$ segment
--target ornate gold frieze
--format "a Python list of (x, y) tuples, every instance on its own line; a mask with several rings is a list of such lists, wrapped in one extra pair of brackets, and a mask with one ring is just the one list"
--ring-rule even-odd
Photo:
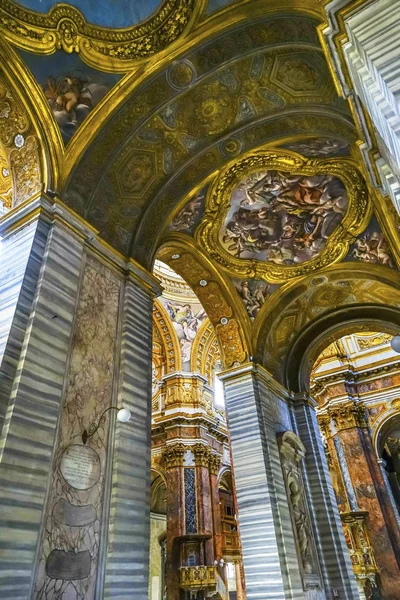
[(49, 54), (59, 49), (69, 53), (79, 52), (85, 61), (96, 68), (122, 72), (126, 71), (133, 61), (149, 57), (166, 48), (178, 38), (185, 31), (197, 9), (195, 0), (164, 0), (159, 10), (144, 22), (124, 29), (110, 29), (88, 23), (81, 12), (75, 7), (65, 4), (57, 4), (46, 14), (35, 12), (18, 5), (11, 0), (3, 0), (0, 7), (0, 26), (7, 40), (26, 50)]
[[(348, 161), (334, 159), (324, 160), (305, 160), (301, 156), (277, 151), (258, 151), (247, 156), (225, 169), (207, 195), (205, 217), (196, 232), (196, 239), (213, 259), (229, 271), (232, 275), (248, 278), (265, 279), (272, 282), (281, 283), (299, 276), (306, 275), (339, 261), (346, 255), (350, 244), (367, 225), (371, 212), (371, 206), (366, 185), (359, 171)], [(231, 205), (232, 194), (238, 187), (244, 177), (252, 176), (265, 171), (276, 172), (307, 176), (327, 175), (339, 178), (344, 184), (348, 198), (347, 210), (340, 223), (327, 239), (325, 245), (315, 257), (300, 264), (284, 264), (284, 260), (269, 261), (257, 260), (253, 258), (240, 258), (228, 252), (221, 242), (221, 231)], [(234, 240), (235, 232), (230, 230), (230, 235)]]
[(164, 464), (167, 469), (177, 467), (183, 466), (184, 460), (184, 455), (188, 447), (181, 443), (177, 443), (175, 444), (167, 446), (163, 454)]
[(215, 591), (217, 583), (217, 571), (215, 567), (211, 566), (195, 566), (191, 567), (180, 567), (180, 587), (183, 589), (196, 596), (198, 591), (207, 589)]

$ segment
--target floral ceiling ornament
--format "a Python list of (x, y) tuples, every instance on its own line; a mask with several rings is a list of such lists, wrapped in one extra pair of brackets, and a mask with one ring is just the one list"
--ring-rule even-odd
[(279, 151), (260, 151), (247, 156), (225, 169), (207, 195), (205, 215), (196, 232), (196, 239), (210, 255), (232, 275), (281, 283), (298, 276), (308, 275), (343, 259), (355, 237), (366, 227), (372, 209), (365, 183), (360, 173), (350, 161), (334, 159), (321, 160), (309, 159)]
[(165, 0), (157, 12), (144, 22), (124, 29), (105, 28), (88, 23), (81, 12), (75, 7), (65, 4), (57, 4), (46, 15), (25, 8), (17, 4), (12, 0), (2, 0), (0, 8), (0, 25), (7, 40), (26, 50), (47, 54), (59, 49), (69, 53), (78, 51), (87, 63), (102, 70), (107, 66), (111, 71), (125, 72), (131, 62), (149, 57), (163, 50), (180, 37), (201, 8), (196, 6), (195, 0)]

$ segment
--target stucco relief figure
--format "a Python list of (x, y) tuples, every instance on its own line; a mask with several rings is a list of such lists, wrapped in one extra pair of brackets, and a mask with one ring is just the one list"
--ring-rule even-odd
[(242, 180), (233, 192), (231, 198), (231, 205), (220, 233), (220, 239), (225, 249), (234, 256), (244, 258), (251, 258), (289, 265), (301, 263), (311, 259), (320, 253), (328, 238), (340, 222), (346, 211), (348, 200), (344, 184), (336, 177), (328, 175), (305, 176), (270, 170), (253, 174)]
[(109, 87), (101, 83), (91, 81), (89, 77), (84, 77), (73, 74), (67, 74), (56, 78), (52, 76), (47, 77), (46, 83), (43, 87), (44, 94), (48, 101), (52, 112), (59, 126), (64, 139), (69, 139), (76, 130), (79, 125), (86, 117), (92, 109), (105, 95), (109, 91)]
[(311, 554), (310, 539), (310, 532), (308, 531), (307, 516), (303, 507), (302, 493), (297, 480), (296, 479), (292, 479), (289, 484), (290, 497), (293, 519), (295, 525), (300, 552), (304, 570), (305, 573), (313, 573)]

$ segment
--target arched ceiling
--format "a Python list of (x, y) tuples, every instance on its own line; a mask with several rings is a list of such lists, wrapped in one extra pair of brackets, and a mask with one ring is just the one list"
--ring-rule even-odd
[[(201, 301), (217, 337), (224, 366), (231, 367), (256, 355), (284, 385), (290, 352), (305, 331), (321, 317), (342, 307), (387, 305), (388, 299), (397, 304), (399, 251), (396, 223), (384, 221), (391, 210), (365, 186), (359, 151), (360, 139), (346, 103), (338, 97), (316, 30), (323, 17), (315, 0), (289, 0), (283, 8), (281, 0), (245, 0), (232, 3), (228, 0), (165, 0), (162, 6), (156, 0), (136, 5), (136, 16), (125, 14), (126, 30), (102, 29), (94, 14), (109, 1), (53, 6), (52, 0), (41, 7), (45, 15), (32, 12), (9, 0), (3, 0), (0, 7), (1, 49), (7, 60), (9, 73), (0, 80), (0, 103), (7, 110), (0, 115), (0, 136), (9, 166), (11, 154), (26, 157), (12, 170), (15, 205), (43, 189), (61, 200), (98, 230), (99, 236), (126, 258), (132, 257), (150, 271), (156, 254), (180, 274)], [(202, 219), (204, 214), (210, 227), (230, 199), (216, 193), (221, 178), (244, 162), (268, 153), (268, 169), (306, 178), (297, 182), (297, 197), (307, 188), (301, 209), (286, 205), (290, 221), (295, 216), (302, 233), (295, 240), (304, 254), (271, 259), (279, 268), (272, 271), (247, 262), (219, 261), (215, 249), (218, 231), (208, 239)], [(332, 238), (320, 252), (318, 265), (304, 259), (325, 223), (326, 215), (342, 211)], [(327, 203), (326, 182), (307, 181), (315, 174), (343, 178), (350, 202)], [(247, 241), (268, 245), (271, 240), (252, 232)], [(154, 14), (141, 23), (127, 21), (144, 18), (144, 7)], [(271, 224), (259, 214), (260, 228), (271, 229)], [(306, 202), (322, 203), (314, 214)], [(269, 207), (270, 197), (261, 200), (261, 211)], [(286, 154), (285, 164), (278, 164), (282, 153)], [(317, 187), (317, 200), (311, 196)], [(7, 118), (21, 113), (22, 118)]]
[(280, 383), (297, 392), (306, 390), (309, 385), (311, 371), (318, 356), (325, 347), (343, 335), (363, 331), (382, 331), (394, 334), (400, 325), (400, 276), (397, 270), (385, 268), (381, 266), (351, 263), (341, 264), (329, 268), (317, 277), (309, 276), (289, 286), (285, 286), (264, 309), (260, 319), (255, 322), (255, 334), (257, 338), (257, 358)]
[(97, 128), (95, 140), (84, 152), (71, 170), (63, 196), (64, 200), (99, 230), (102, 237), (125, 254), (130, 254), (143, 263), (152, 258), (161, 227), (180, 199), (196, 185), (233, 157), (267, 142), (291, 140), (314, 132), (314, 136), (340, 136), (351, 143), (357, 138), (346, 105), (338, 99), (316, 35), (317, 21), (307, 16), (278, 14), (246, 23), (180, 54), (167, 67), (147, 76), (119, 103), (118, 107), (103, 126)]

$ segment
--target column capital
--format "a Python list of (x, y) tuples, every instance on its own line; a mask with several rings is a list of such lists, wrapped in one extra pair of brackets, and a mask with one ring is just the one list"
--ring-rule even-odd
[(196, 466), (199, 466), (208, 468), (209, 464), (210, 456), (211, 453), (209, 447), (204, 444), (200, 443), (195, 443), (191, 448), (194, 454), (195, 462)]
[(347, 402), (347, 403), (334, 406), (328, 408), (328, 414), (335, 428), (337, 433), (346, 429), (361, 428), (366, 428), (367, 424), (365, 418), (365, 405), (361, 402)]
[(184, 443), (179, 442), (174, 444), (168, 445), (163, 454), (165, 466), (168, 469), (176, 467), (182, 467), (184, 462), (184, 455), (187, 449)]
[(221, 456), (215, 453), (211, 452), (209, 458), (209, 465), (210, 471), (212, 475), (218, 475), (220, 469), (221, 461)]

